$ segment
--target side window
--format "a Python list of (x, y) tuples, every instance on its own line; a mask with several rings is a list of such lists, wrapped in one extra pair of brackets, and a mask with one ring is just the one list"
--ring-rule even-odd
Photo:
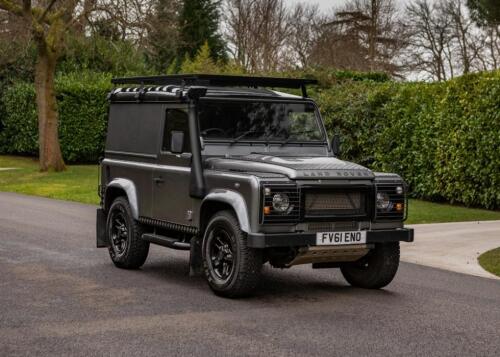
[(188, 118), (187, 111), (183, 109), (167, 109), (164, 130), (162, 149), (162, 151), (170, 151), (171, 137), (172, 132), (179, 131), (184, 132), (184, 139), (183, 152), (191, 152), (190, 145), (189, 137)]
[(162, 127), (164, 110), (162, 105), (156, 104), (143, 103), (139, 104), (135, 103), (111, 103), (110, 108), (107, 133), (106, 146), (106, 151), (135, 154), (157, 155), (160, 138), (158, 134)]

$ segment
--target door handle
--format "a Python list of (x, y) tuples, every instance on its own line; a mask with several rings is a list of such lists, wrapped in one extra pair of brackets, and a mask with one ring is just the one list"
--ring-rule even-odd
[(160, 176), (161, 177), (154, 177), (153, 180), (156, 184), (164, 183), (164, 179)]

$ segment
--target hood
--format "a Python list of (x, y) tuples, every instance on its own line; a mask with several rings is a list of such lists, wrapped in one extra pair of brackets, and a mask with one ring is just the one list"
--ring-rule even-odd
[(323, 178), (336, 179), (350, 179), (354, 178), (363, 179), (372, 179), (374, 175), (372, 171), (360, 165), (345, 161), (332, 157), (287, 157), (270, 155), (254, 154), (244, 156), (220, 158), (210, 158), (206, 160), (206, 165), (209, 169), (245, 172), (257, 172), (279, 174), (285, 175), (291, 179)]

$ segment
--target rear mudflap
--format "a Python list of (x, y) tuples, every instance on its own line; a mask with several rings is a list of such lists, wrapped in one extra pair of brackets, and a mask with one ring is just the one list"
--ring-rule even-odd
[(110, 245), (109, 244), (106, 233), (106, 219), (107, 217), (105, 212), (103, 209), (99, 208), (98, 210), (97, 208), (96, 219), (96, 244), (97, 248), (102, 248), (107, 247)]

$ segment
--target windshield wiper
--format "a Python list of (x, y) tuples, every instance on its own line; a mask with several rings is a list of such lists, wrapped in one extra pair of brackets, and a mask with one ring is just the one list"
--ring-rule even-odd
[(266, 133), (264, 131), (250, 130), (249, 130), (234, 138), (230, 143), (231, 145), (236, 143), (250, 134)]

